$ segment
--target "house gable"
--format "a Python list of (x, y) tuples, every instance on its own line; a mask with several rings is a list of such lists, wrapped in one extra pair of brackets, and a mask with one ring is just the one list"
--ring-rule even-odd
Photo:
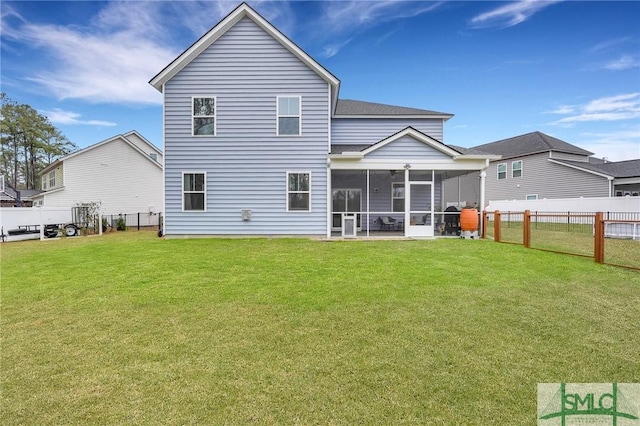
[(64, 188), (42, 193), (39, 197), (46, 206), (72, 207), (80, 203), (100, 202), (103, 214), (135, 213), (144, 212), (157, 212), (162, 210), (162, 166), (126, 138), (119, 135), (67, 156), (62, 161), (64, 168)]
[(250, 19), (323, 79), (332, 86), (334, 104), (337, 103), (337, 95), (340, 81), (288, 38), (244, 2), (234, 10), (160, 72), (149, 83), (159, 91), (164, 92), (163, 86), (223, 35), (240, 21), (245, 18)]
[[(140, 142), (134, 143), (124, 135), (118, 135), (113, 137), (89, 146), (64, 156), (54, 162), (41, 171), (41, 177), (44, 178), (44, 175), (61, 166), (64, 167), (65, 162), (77, 156), (84, 156), (86, 153), (96, 149), (104, 145), (112, 143), (115, 141), (121, 141), (127, 144), (148, 161), (155, 165), (155, 167), (162, 169), (162, 166), (159, 162), (152, 159), (147, 152), (140, 147)], [(162, 153), (144, 138), (136, 132), (133, 131), (126, 134), (129, 135), (137, 135), (140, 141), (143, 141), (159, 153)]]
[(461, 154), (436, 140), (408, 126), (408, 128), (379, 142), (364, 150), (363, 151), (363, 156), (369, 158), (387, 158), (392, 159), (403, 158), (426, 159), (450, 159)]

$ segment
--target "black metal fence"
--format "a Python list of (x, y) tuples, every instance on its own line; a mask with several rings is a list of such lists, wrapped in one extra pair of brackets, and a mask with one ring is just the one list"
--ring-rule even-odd
[(129, 229), (134, 229), (138, 230), (145, 229), (161, 229), (162, 223), (162, 213), (137, 212), (139, 213), (131, 213), (112, 215), (102, 215), (102, 221), (103, 231), (114, 230), (123, 231)]

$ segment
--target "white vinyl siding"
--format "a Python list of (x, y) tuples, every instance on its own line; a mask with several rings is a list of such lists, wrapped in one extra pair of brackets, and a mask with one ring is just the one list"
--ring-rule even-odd
[(197, 136), (215, 136), (216, 132), (216, 98), (211, 96), (194, 96), (192, 99), (192, 135)]
[[(163, 209), (162, 166), (120, 139), (116, 139), (105, 144), (64, 160), (63, 164), (56, 168), (56, 188), (49, 188), (49, 192), (42, 194), (44, 205), (70, 208), (80, 203), (101, 202), (101, 214), (107, 215), (139, 213), (145, 213), (151, 210), (157, 213)], [(48, 172), (43, 178), (48, 179)]]
[(206, 173), (202, 172), (183, 172), (183, 211), (206, 211)]
[(286, 135), (290, 135), (297, 136), (301, 135), (301, 96), (277, 96), (277, 134), (281, 136)]
[(310, 172), (287, 172), (287, 211), (310, 211), (311, 187), (311, 176)]
[(407, 118), (400, 116), (397, 118), (342, 118), (338, 116), (333, 118), (331, 124), (332, 144), (339, 145), (370, 145), (378, 142), (410, 126), (423, 133), (443, 143), (443, 120), (434, 118)]
[(523, 171), (523, 162), (522, 160), (512, 161), (512, 178), (517, 178), (522, 177)]
[(506, 179), (507, 177), (507, 163), (502, 163), (497, 165), (497, 179), (499, 180)]

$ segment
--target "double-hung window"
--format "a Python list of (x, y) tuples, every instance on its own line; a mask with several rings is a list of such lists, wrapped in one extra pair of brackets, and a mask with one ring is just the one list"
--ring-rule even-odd
[(519, 161), (513, 161), (512, 164), (512, 177), (515, 178), (520, 177), (522, 176), (522, 172), (523, 164), (522, 160), (517, 160)]
[(507, 163), (501, 163), (497, 165), (497, 179), (499, 180), (508, 178), (507, 177)]
[(392, 212), (404, 212), (405, 208), (405, 187), (404, 183), (392, 183)]
[(206, 211), (206, 206), (205, 200), (206, 198), (206, 174), (203, 172), (183, 172), (183, 211)]
[(277, 135), (301, 135), (301, 96), (277, 96)]
[(49, 173), (49, 188), (51, 188), (55, 187), (56, 183), (55, 174), (55, 170), (50, 172)]
[(310, 211), (310, 199), (311, 191), (310, 172), (287, 172), (287, 211)]
[(214, 136), (216, 132), (216, 97), (192, 97), (192, 134), (195, 136)]

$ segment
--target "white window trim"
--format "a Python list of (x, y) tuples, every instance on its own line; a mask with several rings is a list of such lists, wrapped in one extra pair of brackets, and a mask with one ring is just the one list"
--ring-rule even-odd
[[(183, 171), (181, 181), (181, 206), (182, 212), (197, 213), (202, 213), (207, 211), (207, 173), (204, 171)], [(204, 185), (203, 189), (204, 195), (204, 210), (185, 210), (185, 199), (184, 180), (184, 176), (187, 174), (204, 174)], [(200, 193), (200, 191), (189, 191), (189, 193)]]
[[(525, 200), (538, 200), (538, 194), (526, 194), (525, 196)], [(530, 197), (536, 197), (534, 198), (528, 198)]]
[[(217, 96), (207, 95), (197, 95), (191, 97), (191, 136), (200, 138), (205, 137), (216, 137), (218, 133), (217, 128), (217, 114), (218, 116), (217, 107), (218, 107)], [(194, 105), (194, 100), (200, 98), (210, 98), (214, 99), (214, 116), (195, 116)], [(214, 135), (196, 135), (194, 131), (195, 131), (194, 124), (195, 118), (214, 118)]]
[[(286, 187), (286, 211), (294, 213), (310, 213), (312, 210), (312, 175), (310, 171), (286, 171), (286, 179), (285, 183)], [(309, 193), (309, 206), (308, 210), (290, 210), (289, 205), (289, 174), (309, 174), (309, 191), (291, 191), (294, 193)]]
[[(294, 137), (302, 135), (302, 95), (280, 95), (276, 97), (276, 136), (281, 137)], [(299, 129), (298, 134), (279, 134), (279, 117), (297, 117), (299, 121)], [(298, 98), (299, 111), (297, 115), (288, 115), (280, 114), (279, 107), (281, 98)]]
[[(405, 195), (406, 197), (406, 191), (405, 182), (392, 182), (391, 191), (391, 211), (395, 213), (403, 213), (406, 209), (406, 200)], [(393, 210), (394, 206), (394, 200), (397, 199), (403, 199), (405, 203), (405, 209), (399, 212), (397, 212)], [(405, 188), (404, 196), (402, 197), (394, 197), (394, 192), (395, 194), (394, 187), (398, 185), (400, 185)]]
[[(497, 180), (500, 180), (507, 179), (508, 175), (508, 169), (506, 161), (505, 163), (501, 163), (497, 164), (496, 173), (497, 171), (496, 177), (497, 175)], [(500, 166), (503, 165), (504, 165), (505, 171), (505, 177), (501, 179), (500, 176)]]
[[(512, 162), (512, 178), (518, 178), (523, 177), (523, 161), (521, 160), (517, 160)], [(514, 176), (514, 171), (516, 170), (514, 166), (516, 163), (520, 163), (520, 176)]]
[(56, 186), (56, 173), (54, 169), (53, 171), (49, 172), (48, 177), (48, 184), (49, 188), (52, 188)]

